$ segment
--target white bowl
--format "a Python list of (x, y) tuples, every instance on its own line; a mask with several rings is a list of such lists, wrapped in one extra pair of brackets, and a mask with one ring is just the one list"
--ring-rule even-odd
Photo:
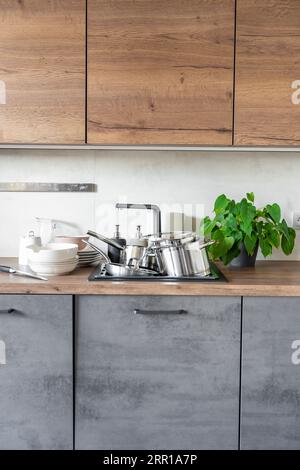
[(73, 258), (77, 255), (78, 247), (76, 244), (60, 243), (50, 243), (45, 246), (39, 247), (34, 245), (28, 246), (28, 256), (29, 262), (49, 262), (64, 261), (69, 260)]
[(38, 274), (42, 275), (51, 276), (67, 274), (75, 270), (77, 266), (77, 261), (75, 264), (71, 264), (60, 266), (49, 266), (42, 264), (43, 265), (36, 263), (30, 263), (29, 265), (32, 270)]

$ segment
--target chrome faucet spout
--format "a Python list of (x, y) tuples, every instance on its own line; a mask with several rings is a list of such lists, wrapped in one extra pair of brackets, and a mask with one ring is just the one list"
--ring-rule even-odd
[(160, 235), (161, 233), (161, 212), (159, 206), (154, 204), (126, 203), (117, 203), (115, 207), (118, 209), (135, 209), (148, 210), (152, 210), (153, 212), (153, 233)]

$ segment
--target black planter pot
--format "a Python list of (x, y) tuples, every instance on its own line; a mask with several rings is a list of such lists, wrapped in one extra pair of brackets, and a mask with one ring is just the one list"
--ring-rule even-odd
[(240, 252), (239, 256), (232, 260), (230, 264), (231, 267), (254, 267), (256, 261), (258, 249), (258, 244), (254, 251), (253, 255), (250, 256), (247, 252), (243, 243), (241, 243), (240, 248)]

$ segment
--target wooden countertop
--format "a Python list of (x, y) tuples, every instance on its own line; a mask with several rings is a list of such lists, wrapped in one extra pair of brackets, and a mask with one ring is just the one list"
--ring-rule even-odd
[[(232, 269), (220, 267), (227, 278), (228, 282), (202, 282), (132, 281), (110, 281), (88, 282), (88, 277), (93, 268), (82, 268), (69, 275), (64, 276), (50, 277), (48, 281), (41, 281), (0, 272), (0, 294), (73, 294), (104, 295), (190, 295), (233, 296), (300, 296), (300, 261), (259, 261), (255, 268)], [(0, 264), (17, 267), (17, 258), (0, 258)]]

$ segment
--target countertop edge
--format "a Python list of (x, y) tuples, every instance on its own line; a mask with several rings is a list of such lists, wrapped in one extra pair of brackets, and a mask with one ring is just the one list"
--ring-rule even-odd
[(296, 296), (300, 296), (300, 285), (284, 285), (280, 286), (268, 285), (243, 285), (219, 285), (215, 284), (211, 286), (195, 285), (195, 283), (180, 282), (176, 283), (152, 283), (134, 282), (130, 281), (126, 282), (113, 282), (106, 281), (106, 282), (75, 286), (66, 284), (59, 286), (56, 284), (34, 284), (30, 283), (16, 284), (11, 283), (5, 284), (1, 284), (0, 290), (0, 294), (66, 295), (134, 295), (141, 296), (145, 295), (156, 296), (237, 296), (249, 296), (253, 297), (270, 296), (287, 297)]
[[(90, 282), (87, 278), (94, 268), (81, 268), (66, 276), (59, 276), (51, 278), (47, 281), (41, 281), (4, 273), (0, 273), (0, 294), (67, 295), (113, 295), (160, 296), (224, 296), (239, 297), (243, 296), (256, 297), (300, 297), (300, 261), (259, 261), (254, 268), (244, 268), (232, 269), (220, 266), (228, 281), (227, 282), (213, 281), (198, 282), (194, 281), (138, 281), (134, 280), (122, 281), (100, 281)], [(17, 266), (17, 258), (0, 258), (0, 264)]]

